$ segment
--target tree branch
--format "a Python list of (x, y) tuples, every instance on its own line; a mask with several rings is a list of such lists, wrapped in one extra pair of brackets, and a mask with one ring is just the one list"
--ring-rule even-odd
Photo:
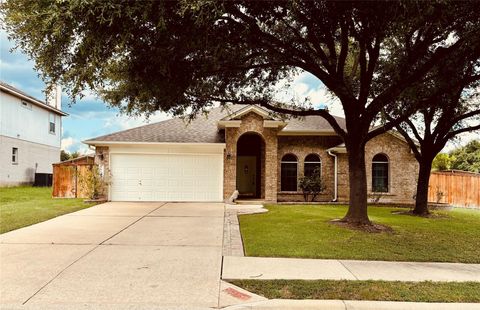
[(480, 130), (480, 124), (472, 126), (466, 127), (464, 127), (464, 128), (449, 132), (445, 137), (448, 140), (461, 133), (478, 130)]
[(422, 154), (421, 153), (418, 149), (417, 146), (413, 140), (403, 128), (399, 125), (397, 125), (396, 128), (399, 133), (404, 137), (407, 143), (417, 159), (421, 159), (422, 158)]

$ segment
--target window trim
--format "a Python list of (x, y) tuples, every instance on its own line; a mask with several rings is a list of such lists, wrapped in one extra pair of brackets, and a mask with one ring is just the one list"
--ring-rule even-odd
[[(49, 125), (48, 129), (50, 134), (55, 135), (56, 135), (56, 116), (55, 114), (50, 112), (49, 117)], [(52, 115), (53, 117), (53, 122), (52, 122), (50, 118)], [(51, 125), (53, 124), (53, 130), (52, 132), (52, 127)]]
[(22, 100), (21, 101), (21, 106), (26, 109), (28, 110), (32, 110), (32, 104), (26, 101)]
[[(298, 165), (299, 163), (298, 158), (295, 154), (291, 153), (287, 153), (282, 156), (282, 158), (280, 162), (280, 192), (287, 193), (298, 192), (298, 171), (299, 173)], [(283, 190), (282, 188), (282, 184), (284, 184), (282, 175), (283, 169), (283, 164), (296, 164), (295, 168), (296, 172), (295, 179), (296, 186), (295, 190)], [(287, 155), (291, 155), (296, 158), (296, 161), (287, 160), (283, 160)]]
[(11, 162), (14, 165), (18, 165), (19, 161), (18, 158), (19, 152), (18, 147), (12, 147)]
[[(389, 156), (384, 153), (377, 153), (372, 157), (371, 166), (371, 191), (372, 193), (376, 193), (389, 194), (391, 189), (390, 182), (391, 175), (390, 170), (390, 160)], [(386, 164), (387, 179), (386, 177), (387, 182), (386, 191), (375, 191), (374, 188), (374, 173), (373, 175), (374, 164)], [(385, 156), (386, 160), (385, 161), (377, 160), (372, 160), (378, 155)]]
[[(305, 173), (306, 169), (305, 169), (307, 164), (318, 164), (320, 169), (320, 178), (322, 175), (322, 163), (321, 156), (318, 154), (314, 153), (310, 153), (305, 156), (303, 168), (304, 168), (303, 173), (304, 176), (306, 176)], [(306, 161), (306, 158), (311, 155), (314, 155), (318, 157), (318, 161)]]

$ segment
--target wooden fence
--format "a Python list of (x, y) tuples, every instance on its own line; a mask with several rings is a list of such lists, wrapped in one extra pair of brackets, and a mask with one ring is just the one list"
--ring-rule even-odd
[(429, 188), (429, 202), (436, 203), (447, 203), (459, 207), (467, 207), (480, 208), (480, 174), (458, 171), (445, 171), (441, 172), (432, 172), (430, 177)]
[(81, 177), (86, 177), (87, 175), (92, 173), (92, 164), (78, 164), (74, 165), (53, 165), (53, 197), (64, 198), (88, 198), (88, 191), (83, 183), (78, 181), (83, 178)]

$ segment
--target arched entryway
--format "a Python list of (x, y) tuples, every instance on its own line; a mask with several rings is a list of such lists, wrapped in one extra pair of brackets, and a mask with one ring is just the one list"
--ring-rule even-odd
[(237, 140), (237, 152), (236, 175), (236, 187), (240, 194), (239, 198), (264, 198), (265, 178), (265, 144), (263, 138), (259, 135), (255, 133), (245, 133)]

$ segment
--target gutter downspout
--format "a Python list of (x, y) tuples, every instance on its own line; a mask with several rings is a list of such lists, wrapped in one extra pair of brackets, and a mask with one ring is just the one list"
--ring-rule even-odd
[(335, 202), (337, 201), (338, 195), (338, 173), (338, 168), (337, 155), (333, 153), (331, 152), (333, 151), (328, 150), (327, 152), (330, 156), (334, 157), (334, 197), (332, 201)]

